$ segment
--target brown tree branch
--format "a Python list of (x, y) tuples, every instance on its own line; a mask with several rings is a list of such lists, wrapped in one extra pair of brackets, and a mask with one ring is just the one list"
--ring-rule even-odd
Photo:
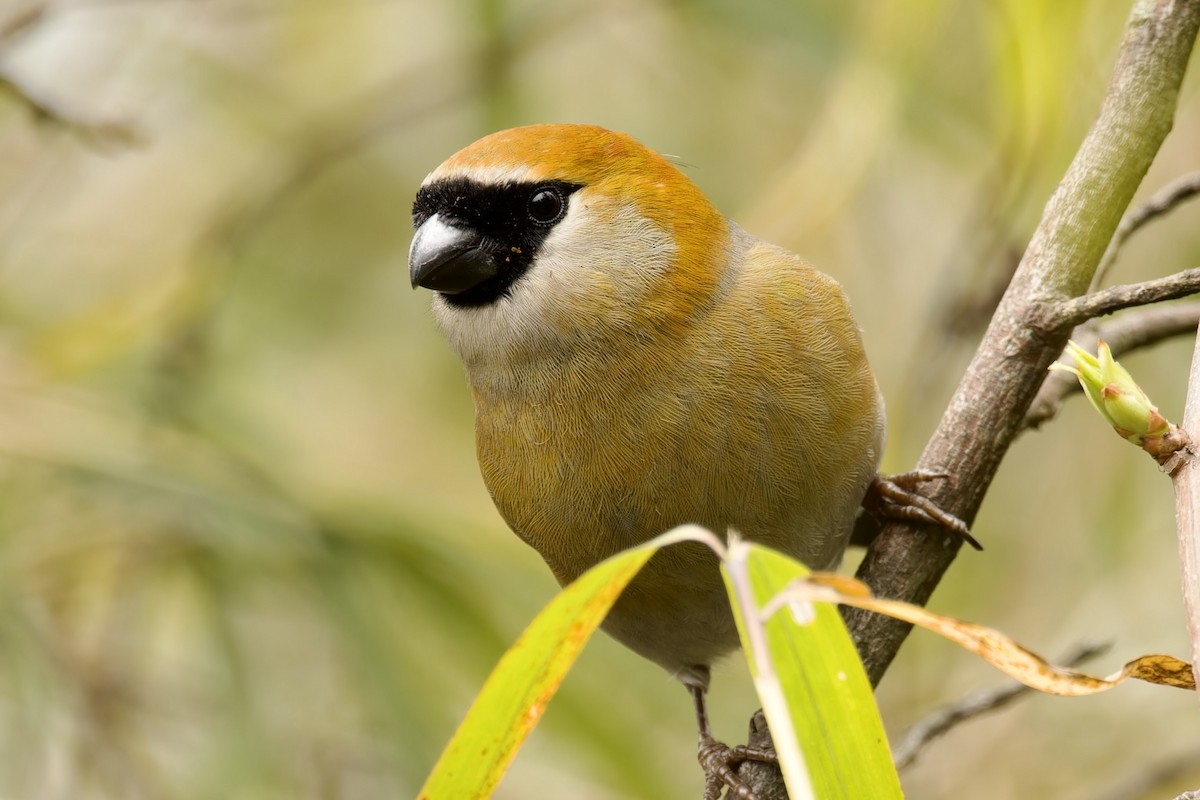
[[(1200, 464), (1194, 452), (1184, 450), (1173, 470), (1170, 465), (1164, 467), (1171, 473), (1176, 499), (1177, 538), (1182, 574), (1182, 585), (1192, 649), (1193, 673), (1200, 669)], [(1194, 442), (1200, 442), (1200, 335), (1198, 335), (1193, 355), (1182, 427), (1184, 434)]]
[(1034, 307), (1038, 318), (1035, 323), (1047, 331), (1067, 327), (1072, 328), (1094, 318), (1127, 308), (1155, 303), (1184, 297), (1200, 292), (1200, 268), (1194, 268), (1169, 276), (1140, 283), (1115, 286), (1057, 303)]
[[(1031, 310), (1041, 303), (1059, 303), (1085, 292), (1122, 215), (1172, 125), (1180, 86), (1200, 23), (1200, 0), (1137, 0), (1129, 18), (1101, 112), (1049, 204), (975, 356), (916, 467), (946, 472), (952, 479), (931, 485), (931, 500), (967, 522), (973, 520), (1001, 460), (1018, 432), (1049, 364), (1060, 355), (1069, 331), (1040, 330)], [(890, 523), (869, 548), (857, 574), (880, 595), (925, 604), (956, 555), (962, 540), (903, 523)], [(872, 682), (880, 680), (911, 627), (867, 612), (848, 610), (844, 613)]]
[[(788, 800), (789, 797), (778, 766), (755, 761), (746, 761), (738, 768), (738, 775), (754, 788), (756, 800)], [(752, 717), (749, 724), (748, 747), (774, 752), (774, 744), (763, 712), (760, 708)], [(727, 793), (726, 800), (730, 800)]]
[[(1200, 0), (1136, 0), (1125, 28), (1116, 63), (1099, 116), (1046, 207), (1040, 223), (966, 373), (916, 467), (946, 473), (950, 479), (931, 484), (930, 500), (968, 523), (972, 521), (1008, 447), (1024, 426), (1025, 415), (1051, 364), (1061, 354), (1071, 329), (1047, 331), (1035, 324), (1040, 304), (1056, 304), (1085, 293), (1123, 214), (1173, 124), (1179, 91), (1200, 24)], [(961, 547), (962, 538), (903, 522), (890, 522), (871, 543), (856, 575), (880, 596), (925, 604)], [(872, 682), (878, 684), (910, 630), (911, 625), (865, 611), (841, 610)], [(778, 782), (743, 776), (761, 797), (778, 797)]]

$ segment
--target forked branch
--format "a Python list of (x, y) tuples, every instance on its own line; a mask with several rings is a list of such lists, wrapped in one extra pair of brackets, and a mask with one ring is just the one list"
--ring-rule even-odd
[[(1200, 23), (1200, 0), (1137, 0), (1129, 18), (1101, 112), (1050, 202), (975, 356), (916, 468), (947, 472), (952, 479), (933, 486), (932, 499), (944, 509), (969, 522), (974, 519), (984, 495), (1011, 442), (1019, 431), (1049, 365), (1061, 354), (1071, 328), (1048, 331), (1038, 323), (1040, 311), (1085, 293), (1123, 214), (1172, 125), (1180, 87)], [(890, 523), (870, 547), (857, 575), (880, 595), (925, 603), (959, 550), (960, 541), (903, 523)], [(845, 615), (873, 682), (881, 678), (907, 634), (909, 626), (864, 612), (847, 611)]]

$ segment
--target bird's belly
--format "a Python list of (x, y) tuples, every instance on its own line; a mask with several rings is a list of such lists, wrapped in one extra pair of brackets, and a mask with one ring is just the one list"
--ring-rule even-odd
[(603, 624), (605, 631), (638, 654), (657, 663), (686, 682), (707, 685), (708, 667), (717, 659), (736, 649), (740, 642), (715, 555), (704, 545), (686, 542), (661, 551), (646, 564), (613, 606)]
[[(573, 459), (537, 440), (491, 447), (481, 438), (479, 454), (485, 480), (502, 515), (514, 531), (541, 554), (560, 583), (565, 585), (599, 561), (684, 523), (698, 523), (722, 535), (732, 526), (749, 539), (760, 541), (823, 569), (840, 555), (851, 518), (841, 509), (848, 505), (780, 477), (801, 474), (798, 465), (755, 476), (745, 467), (731, 470), (730, 459), (679, 459), (666, 449), (667, 456), (635, 456), (594, 446)], [(705, 674), (706, 666), (738, 646), (738, 638), (715, 555), (704, 545), (690, 543), (670, 546), (655, 556), (629, 585), (604, 622), (605, 630), (631, 649), (683, 677)]]
[(512, 529), (542, 555), (563, 585), (600, 561), (681, 524), (699, 524), (723, 536), (731, 527), (745, 537), (792, 555), (815, 568), (827, 568), (838, 561), (869, 475), (864, 468), (862, 476), (821, 485), (814, 483), (817, 471), (804, 464), (777, 465), (772, 470), (732, 469), (727, 460), (665, 457), (656, 463), (639, 457), (622, 459), (595, 449), (582, 459), (570, 459), (545, 449), (503, 448), (491, 458), (482, 446), (479, 453), (486, 483), (501, 514)]
[[(681, 524), (698, 523), (723, 537), (728, 529), (824, 570), (840, 560), (853, 519), (876, 463), (877, 416), (868, 413), (839, 429), (841, 448), (825, 448), (825, 438), (812, 429), (831, 416), (797, 400), (779, 401), (764, 387), (751, 403), (746, 392), (734, 393), (727, 380), (699, 380), (705, 391), (652, 391), (593, 381), (595, 395), (545, 393), (545, 402), (497, 403), (477, 393), (477, 448), (482, 474), (496, 505), (510, 527), (540, 554), (564, 586), (598, 562)], [(702, 545), (691, 543), (667, 547), (646, 564), (611, 610), (603, 627), (626, 646), (682, 676), (699, 676), (713, 660), (737, 647), (738, 638), (715, 555)]]

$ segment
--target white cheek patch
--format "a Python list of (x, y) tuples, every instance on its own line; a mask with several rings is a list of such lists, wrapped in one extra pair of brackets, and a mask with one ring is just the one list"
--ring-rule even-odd
[(644, 287), (653, 282), (669, 268), (677, 248), (668, 233), (642, 216), (634, 205), (589, 204), (585, 195), (577, 200), (574, 196), (568, 213), (541, 245), (536, 266), (527, 277), (536, 280), (553, 270), (570, 270), (575, 278), (584, 278), (588, 275), (602, 274), (615, 279), (623, 294), (627, 289), (639, 296), (643, 293), (637, 287)]
[(632, 204), (617, 205), (589, 198), (583, 189), (570, 197), (568, 212), (544, 240), (527, 272), (514, 283), (508, 295), (485, 307), (457, 308), (438, 296), (434, 304), (437, 319), (453, 345), (467, 363), (517, 361), (539, 354), (548, 355), (578, 346), (579, 342), (616, 329), (628, 329), (641, 309), (642, 302), (671, 265), (678, 249), (668, 233), (644, 218)]

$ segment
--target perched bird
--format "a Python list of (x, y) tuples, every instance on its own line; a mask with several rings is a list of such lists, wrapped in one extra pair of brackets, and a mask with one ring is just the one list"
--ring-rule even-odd
[[(464, 364), (476, 406), (477, 453), (484, 480), (500, 513), (514, 532), (539, 552), (564, 586), (599, 561), (682, 523), (697, 523), (722, 534), (729, 528), (823, 570), (839, 563), (863, 496), (874, 479), (884, 442), (884, 407), (841, 285), (797, 256), (755, 238), (721, 215), (694, 184), (668, 160), (624, 134), (586, 125), (544, 124), (501, 131), (475, 142), (448, 159), (424, 180), (414, 202), (411, 283), (432, 290), (435, 319)], [(694, 693), (701, 732), (701, 762), (712, 739), (703, 705), (712, 663), (738, 646), (738, 637), (715, 556), (700, 544), (664, 548), (646, 565), (615, 604), (602, 627), (619, 641), (677, 676)]]

